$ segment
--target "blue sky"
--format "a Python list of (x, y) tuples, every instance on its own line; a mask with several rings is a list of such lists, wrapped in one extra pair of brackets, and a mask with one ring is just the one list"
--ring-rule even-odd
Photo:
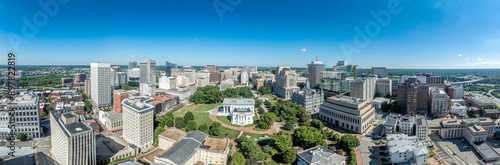
[[(23, 0), (1, 0), (0, 5), (0, 51), (5, 54), (14, 50), (18, 56), (17, 61), (19, 65), (61, 65), (88, 64), (92, 62), (108, 62), (115, 66), (147, 58), (157, 60), (158, 65), (163, 65), (166, 60), (175, 62), (181, 65), (200, 65), (279, 66), (304, 67), (318, 56), (329, 68), (339, 60), (346, 60), (363, 68), (375, 66), (385, 66), (391, 68), (500, 68), (500, 1), (491, 0), (478, 2), (470, 0), (457, 1), (451, 0), (436, 1), (384, 0), (377, 1), (315, 0), (239, 0), (162, 0), (140, 1), (124, 0), (120, 1), (76, 0), (40, 0), (44, 2), (56, 2), (59, 10), (52, 12), (54, 7), (50, 5), (48, 13), (37, 1)], [(390, 13), (390, 21), (378, 22), (371, 12), (380, 13)], [(356, 39), (364, 35), (370, 42), (355, 43)], [(214, 3), (219, 4), (218, 9), (227, 11), (219, 15)], [(27, 27), (34, 27), (36, 34)], [(363, 34), (356, 32), (356, 26)], [(6, 59), (1, 58), (2, 63), (6, 63)], [(29, 22), (23, 22), (23, 18)]]

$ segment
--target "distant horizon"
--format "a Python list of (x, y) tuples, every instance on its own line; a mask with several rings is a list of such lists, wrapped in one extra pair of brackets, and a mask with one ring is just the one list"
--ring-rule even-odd
[[(386, 69), (392, 69), (411, 70), (500, 70), (500, 68), (452, 68), (448, 69), (438, 68), (390, 68), (386, 67)], [(74, 64), (76, 65), (15, 65), (18, 66), (24, 66), (22, 67), (29, 66), (38, 66), (42, 67), (59, 66), (67, 67), (72, 66), (86, 66), (90, 67), (90, 63), (89, 65)], [(204, 67), (207, 65), (178, 65), (178, 67), (186, 66), (199, 67)], [(254, 66), (225, 66), (221, 65), (221, 66), (216, 65), (216, 67), (256, 67)], [(277, 66), (256, 66), (259, 68), (275, 68), (279, 66)], [(301, 69), (307, 69), (307, 67), (301, 67), (281, 66), (283, 67), (287, 67)], [(121, 64), (115, 65), (111, 64), (111, 66), (128, 66), (128, 64)], [(372, 69), (371, 67), (369, 68), (358, 67), (357, 69)], [(155, 65), (158, 67), (166, 67), (166, 65)], [(2, 67), (6, 67), (9, 65), (0, 65)], [(331, 69), (331, 67), (326, 67), (326, 69)], [(379, 66), (377, 67), (381, 67), (383, 66)]]
[[(488, 0), (479, 2), (471, 0), (455, 1), (420, 1), (398, 0), (376, 1), (325, 1), (315, 0), (299, 2), (257, 0), (249, 1), (235, 1), (230, 4), (225, 1), (219, 1), (219, 7), (212, 1), (188, 0), (153, 1), (123, 1), (119, 3), (98, 0), (74, 1), (58, 5), (57, 9), (39, 5), (38, 1), (18, 0), (14, 1), (0, 1), (0, 21), (5, 23), (0, 29), (0, 55), (15, 51), (18, 64), (35, 65), (77, 65), (99, 61), (113, 61), (120, 64), (143, 59), (160, 59), (180, 64), (199, 66), (209, 63), (216, 65), (253, 66), (278, 66), (305, 67), (317, 57), (329, 66), (334, 66), (338, 60), (345, 60), (362, 68), (370, 68), (374, 66), (403, 69), (493, 69), (500, 68), (500, 22), (496, 21), (500, 16), (500, 1)], [(5, 64), (8, 59), (1, 57), (0, 63)]]

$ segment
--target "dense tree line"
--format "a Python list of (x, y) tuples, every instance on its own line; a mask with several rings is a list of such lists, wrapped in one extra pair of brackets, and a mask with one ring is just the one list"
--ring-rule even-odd
[(218, 86), (204, 86), (206, 87), (201, 87), (197, 88), (197, 92), (190, 97), (190, 101), (196, 104), (203, 104), (201, 103), (210, 104), (220, 102), (225, 98), (240, 98), (238, 97), (247, 98), (253, 98), (254, 96), (249, 87), (243, 87), (231, 88), (227, 89), (224, 91), (220, 91)]
[(45, 76), (27, 77), (20, 77), (19, 80), (19, 86), (25, 88), (27, 88), (31, 86), (42, 86), (53, 87), (60, 86), (61, 84), (61, 79), (64, 78), (69, 78), (74, 76), (67, 74), (63, 74), (65, 75), (49, 75)]
[(261, 95), (270, 94), (271, 94), (271, 90), (270, 87), (260, 86), (262, 87), (259, 87), (258, 91)]

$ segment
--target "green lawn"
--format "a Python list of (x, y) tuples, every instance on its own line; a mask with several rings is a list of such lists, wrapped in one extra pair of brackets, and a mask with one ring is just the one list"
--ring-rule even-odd
[(192, 109), (193, 105), (188, 105), (190, 106), (183, 106), (183, 107), (179, 109), (174, 112), (173, 113), (174, 117), (177, 117), (184, 114), (190, 110)]
[(253, 130), (258, 131), (266, 131), (270, 129), (262, 129), (256, 126), (256, 127), (253, 128)]
[(230, 120), (231, 120), (231, 116), (217, 116), (216, 118), (220, 121), (224, 123), (225, 124), (237, 127), (240, 127), (240, 125), (232, 124)]
[(213, 109), (218, 106), (222, 105), (222, 103), (217, 103), (215, 104), (208, 104), (198, 105), (194, 111), (199, 111), (199, 112), (212, 110)]
[[(193, 120), (197, 123), (197, 127), (198, 126), (205, 124), (210, 128), (213, 122), (209, 117), (209, 113), (197, 112), (192, 113), (194, 114), (195, 120)], [(225, 127), (221, 127), (221, 130), (220, 128), (221, 135), (219, 136), (214, 136), (210, 135), (210, 137), (217, 138), (226, 138), (232, 139), (236, 138), (239, 134), (239, 131), (231, 129)], [(202, 132), (206, 133), (205, 134), (209, 135), (209, 129), (208, 129)], [(226, 135), (227, 133), (227, 137)]]

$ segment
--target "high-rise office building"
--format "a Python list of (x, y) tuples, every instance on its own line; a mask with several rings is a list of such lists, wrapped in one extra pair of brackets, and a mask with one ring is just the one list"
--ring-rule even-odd
[(133, 61), (131, 61), (131, 63), (130, 61), (127, 69), (130, 70), (134, 68), (137, 68), (137, 62)]
[(123, 139), (129, 143), (134, 145), (140, 148), (142, 152), (152, 147), (153, 140), (153, 125), (154, 123), (153, 118), (155, 106), (148, 104), (154, 100), (153, 98), (141, 97), (131, 97), (122, 101), (123, 121)]
[(388, 74), (386, 67), (372, 67), (372, 74), (374, 74), (378, 76), (378, 78), (385, 78), (389, 75)]
[(91, 94), (91, 79), (89, 78), (85, 80), (85, 91), (84, 91), (87, 96)]
[(332, 67), (332, 71), (320, 71), (320, 78), (321, 76), (320, 84), (320, 88), (328, 91), (332, 91), (338, 93), (346, 93), (350, 91), (350, 84), (354, 79), (353, 66), (347, 64), (347, 61), (338, 61), (337, 65)]
[(86, 74), (84, 73), (78, 73), (76, 74), (75, 75), (75, 82), (84, 82), (86, 79)]
[(463, 99), (463, 87), (461, 86), (452, 86), (448, 88), (448, 94), (451, 100), (452, 99)]
[(372, 100), (375, 94), (376, 87), (376, 83), (377, 77), (375, 76), (376, 77), (372, 77), (360, 78), (356, 79), (352, 82), (350, 84), (350, 96), (364, 100)]
[(448, 113), (449, 102), (450, 100), (449, 96), (441, 89), (436, 87), (432, 87), (431, 90), (431, 114), (436, 115), (439, 117), (445, 117)]
[(398, 84), (397, 95), (397, 100), (398, 104), (402, 106), (407, 115), (413, 116), (417, 114), (424, 114), (428, 113), (429, 90), (429, 86), (426, 84), (419, 81), (416, 76), (411, 76), (404, 82)]
[(91, 63), (91, 99), (94, 104), (99, 107), (111, 106), (112, 100), (112, 93), (114, 89), (114, 72), (111, 68), (110, 64), (108, 63)]
[(115, 75), (115, 85), (121, 85), (127, 83), (126, 73), (122, 72), (117, 72)]
[(355, 98), (338, 95), (327, 98), (324, 102), (320, 107), (319, 118), (333, 125), (352, 131), (359, 133), (364, 133), (375, 121), (375, 112), (374, 107), (372, 107), (369, 100), (362, 100)]
[(11, 118), (8, 111), (0, 111), (0, 138), (5, 139), (9, 137), (10, 129), (15, 129), (15, 133), (14, 137), (19, 133), (23, 133), (27, 136), (33, 138), (37, 138), (41, 137), (40, 122), (40, 114), (39, 97), (34, 93), (24, 93), (15, 96), (13, 100), (5, 99), (7, 98), (1, 100), (0, 103), (1, 106), (7, 109), (15, 109), (15, 122), (13, 123), (15, 127), (9, 127), (8, 123), (12, 123), (9, 119)]
[(169, 77), (173, 77), (174, 75), (172, 73), (172, 69), (177, 69), (177, 64), (166, 61), (166, 67), (165, 72), (166, 70), (166, 76)]
[(51, 136), (52, 149), (52, 153), (58, 163), (62, 165), (96, 165), (96, 154), (95, 133), (93, 129), (86, 124), (79, 122), (79, 118), (69, 112), (65, 112), (65, 110), (54, 110), (50, 112)]
[(394, 82), (390, 79), (377, 79), (376, 84), (376, 93), (377, 93), (382, 97), (386, 95), (392, 96), (392, 82)]
[(138, 68), (135, 68), (127, 70), (127, 82), (139, 82), (140, 78), (140, 69)]
[(325, 71), (325, 67), (326, 65), (316, 59), (316, 61), (312, 61), (311, 64), (308, 64), (308, 78), (311, 88), (319, 88), (321, 77), (320, 72)]
[(239, 81), (240, 79), (240, 84), (247, 84), (249, 80), (248, 73), (246, 70), (243, 70), (240, 74)]
[(196, 83), (196, 73), (193, 67), (189, 66), (183, 66), (182, 68), (182, 72), (184, 76), (188, 77), (189, 81), (189, 83)]
[(285, 99), (290, 99), (294, 90), (298, 90), (300, 89), (297, 85), (297, 73), (294, 71), (289, 68), (291, 67), (277, 67), (276, 74), (276, 87), (274, 88), (277, 93), (277, 95)]
[(155, 60), (147, 59), (145, 60), (141, 60), (140, 63), (140, 83), (149, 83), (155, 86), (157, 85), (156, 80), (157, 76), (156, 67), (156, 62)]

